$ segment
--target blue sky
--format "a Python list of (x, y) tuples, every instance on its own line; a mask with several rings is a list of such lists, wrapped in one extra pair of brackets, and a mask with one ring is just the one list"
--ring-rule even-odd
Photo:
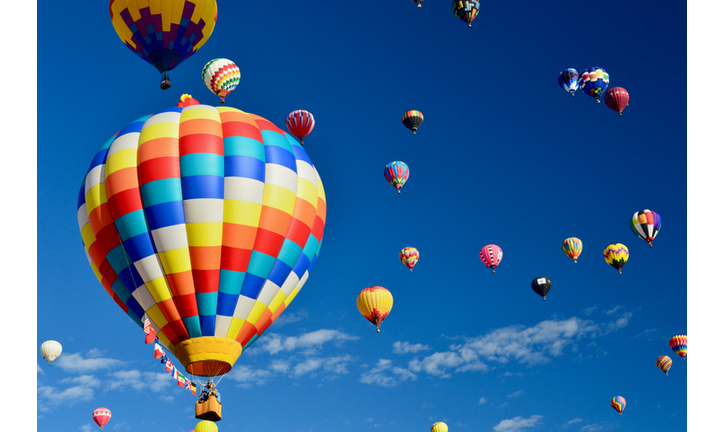
[[(111, 25), (106, 2), (72, 7), (47, 0), (37, 3), (37, 155), (24, 148), (19, 160), (37, 159), (37, 245), (28, 245), (28, 256), (37, 256), (37, 340), (23, 340), (36, 353), (37, 430), (96, 431), (90, 413), (102, 405), (114, 415), (104, 431), (193, 429), (195, 397), (178, 386), (144, 343), (142, 331), (106, 295), (86, 261), (76, 219), (77, 191), (93, 155), (109, 137), (135, 119), (175, 105), (182, 93), (190, 93), (203, 104), (220, 105), (200, 80), (202, 65), (216, 56), (234, 60), (243, 72), (239, 87), (229, 95), (226, 104), (267, 118), (284, 129), (284, 117), (294, 109), (307, 109), (316, 116), (315, 130), (304, 141), (327, 192), (328, 216), (319, 259), (298, 298), (248, 351), (218, 385), (223, 395), (224, 419), (218, 424), (221, 431), (426, 431), (436, 421), (445, 421), (451, 431), (683, 431), (715, 404), (691, 392), (688, 407), (687, 391), (694, 379), (689, 377), (716, 355), (706, 329), (718, 312), (702, 293), (716, 278), (717, 254), (687, 253), (713, 246), (699, 236), (703, 215), (718, 208), (707, 201), (718, 165), (696, 154), (695, 169), (687, 145), (718, 141), (710, 123), (714, 113), (688, 100), (688, 36), (684, 2), (665, 8), (653, 2), (609, 1), (605, 10), (565, 12), (571, 5), (563, 2), (486, 3), (470, 29), (451, 12), (450, 3), (427, 0), (419, 10), (411, 1), (373, 3), (299, 1), (278, 6), (257, 1), (219, 5), (219, 21), (208, 43), (171, 73), (172, 88), (163, 92), (154, 68), (123, 47)], [(623, 117), (579, 91), (573, 99), (557, 85), (556, 75), (569, 66), (579, 70), (600, 65), (610, 73), (610, 87), (623, 86), (631, 95)], [(380, 333), (355, 308), (357, 292), (372, 284), (389, 288), (396, 302)], [(630, 231), (627, 221), (635, 211), (647, 208), (660, 212), (663, 228), (651, 248)], [(411, 177), (398, 195), (381, 174), (386, 163), (400, 159), (410, 165)], [(601, 258), (608, 243), (624, 243), (631, 251), (621, 276)], [(490, 242), (501, 246), (505, 256), (495, 275), (479, 261), (478, 250)], [(685, 363), (668, 348), (668, 338), (687, 332), (695, 346)], [(37, 352), (41, 342), (55, 338), (65, 351), (51, 368)], [(583, 239), (584, 250), (576, 265), (560, 251), (562, 241), (571, 235)], [(419, 109), (426, 119), (415, 136), (400, 123), (404, 110)], [(421, 259), (412, 273), (398, 260), (398, 252), (407, 245), (420, 249)], [(545, 302), (529, 288), (532, 278), (547, 276), (553, 281)], [(654, 364), (660, 354), (674, 358), (667, 378)], [(624, 415), (620, 416), (608, 405), (614, 395), (628, 399)], [(16, 89), (15, 100), (33, 98)], [(710, 372), (693, 376), (710, 383)]]

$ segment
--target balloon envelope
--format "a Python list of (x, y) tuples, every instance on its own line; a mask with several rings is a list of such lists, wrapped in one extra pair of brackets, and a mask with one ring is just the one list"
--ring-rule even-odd
[(92, 416), (94, 422), (100, 426), (102, 431), (105, 425), (110, 421), (111, 417), (111, 411), (103, 407), (101, 407), (94, 410)]
[(401, 262), (409, 268), (412, 273), (414, 267), (418, 261), (420, 256), (419, 252), (416, 248), (412, 247), (406, 247), (400, 251), (399, 255)]
[(141, 327), (144, 315), (148, 317), (161, 342), (193, 375), (216, 376), (228, 372), (240, 354), (272, 324), (302, 289), (317, 258), (324, 230), (326, 211), (324, 188), (315, 167), (299, 143), (268, 120), (230, 107), (193, 106), (174, 107), (134, 121), (105, 143), (93, 159), (79, 194), (78, 221), (89, 262), (100, 283), (120, 307)]
[(615, 396), (610, 403), (613, 408), (621, 415), (626, 405), (626, 399), (620, 396)]
[(214, 422), (207, 420), (202, 420), (196, 425), (194, 431), (192, 432), (218, 432), (218, 428), (216, 424)]
[(455, 15), (460, 19), (469, 24), (469, 27), (471, 27), (471, 23), (476, 17), (480, 9), (479, 1), (475, 0), (453, 0), (452, 8)]
[(433, 424), (431, 428), (431, 432), (448, 432), (448, 427), (446, 423), (442, 422), (437, 422)]
[(558, 77), (558, 82), (561, 87), (566, 91), (570, 93), (573, 97), (576, 91), (579, 87), (578, 79), (579, 75), (576, 69), (568, 68), (561, 72)]
[(584, 70), (580, 76), (579, 81), (579, 86), (583, 92), (596, 99), (598, 104), (600, 102), (599, 98), (603, 95), (607, 88), (609, 83), (609, 75), (605, 70), (599, 67), (592, 67)]
[(678, 355), (684, 360), (685, 360), (687, 353), (687, 335), (677, 335), (670, 338), (669, 345), (674, 352)]
[(62, 352), (62, 345), (58, 342), (54, 340), (49, 340), (41, 343), (40, 351), (44, 359), (46, 359), (52, 367), (52, 362), (60, 356)]
[(565, 239), (562, 245), (562, 248), (565, 254), (576, 262), (582, 251), (583, 245), (581, 240), (575, 237), (572, 237)]
[(492, 269), (495, 274), (495, 269), (500, 263), (502, 259), (503, 254), (502, 249), (498, 246), (494, 244), (490, 244), (483, 247), (479, 253), (479, 256), (482, 262), (488, 267)]
[(546, 296), (550, 290), (552, 285), (551, 280), (546, 277), (538, 277), (533, 280), (531, 284), (532, 289), (544, 299), (542, 300), (546, 300)]
[(374, 286), (363, 289), (357, 297), (357, 307), (362, 315), (377, 327), (377, 332), (380, 333), (380, 326), (383, 321), (388, 315), (392, 308), (393, 302), (392, 294), (385, 288), (380, 286)]
[(606, 262), (611, 266), (618, 270), (621, 275), (622, 273), (622, 269), (629, 257), (628, 248), (622, 244), (618, 243), (616, 244), (611, 244), (605, 248), (603, 255)]
[(630, 221), (630, 226), (633, 232), (645, 241), (652, 247), (652, 243), (659, 231), (661, 226), (661, 218), (659, 214), (650, 210), (646, 209), (641, 211), (635, 212)]
[(656, 361), (657, 367), (668, 375), (668, 371), (671, 367), (672, 363), (672, 359), (668, 356), (659, 356)]
[(235, 63), (230, 60), (222, 58), (218, 58), (210, 61), (205, 65), (202, 71), (202, 79), (208, 89), (213, 93), (220, 97), (222, 103), (225, 103), (225, 97), (236, 88), (240, 81), (241, 75), (240, 69)]
[(416, 110), (409, 110), (404, 113), (402, 117), (402, 121), (405, 126), (411, 130), (416, 134), (417, 128), (422, 124), (424, 117), (420, 111)]
[(286, 124), (289, 132), (294, 136), (298, 138), (302, 145), (304, 139), (313, 129), (315, 125), (315, 120), (313, 115), (309, 112), (305, 110), (295, 110), (289, 114), (286, 120)]
[(605, 94), (605, 104), (611, 109), (617, 112), (621, 115), (626, 106), (628, 106), (629, 98), (629, 94), (624, 88), (620, 87), (614, 87), (607, 90)]
[(408, 179), (410, 172), (409, 167), (404, 162), (400, 161), (394, 161), (387, 164), (384, 169), (384, 175), (386, 179), (390, 184), (394, 186), (399, 194), (401, 189)]

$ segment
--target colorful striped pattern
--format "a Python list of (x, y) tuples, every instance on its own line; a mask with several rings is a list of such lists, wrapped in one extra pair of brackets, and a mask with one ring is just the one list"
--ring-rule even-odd
[(404, 113), (402, 117), (402, 121), (405, 126), (411, 130), (412, 130), (415, 135), (417, 130), (422, 123), (424, 119), (423, 115), (420, 111), (416, 110), (409, 110)]
[(414, 267), (418, 261), (420, 256), (419, 252), (416, 248), (412, 247), (406, 247), (400, 251), (399, 256), (401, 261), (405, 266), (409, 268), (412, 273)]
[(217, 0), (166, 0), (162, 1), (144, 0), (111, 0), (109, 8), (113, 26), (120, 39), (126, 46), (140, 57), (154, 66), (162, 73), (173, 69), (203, 46), (214, 30), (217, 16)]
[(645, 241), (652, 247), (652, 243), (661, 228), (661, 218), (659, 214), (650, 210), (646, 209), (641, 211), (635, 212), (630, 221), (630, 227), (632, 231)]
[(464, 21), (469, 24), (469, 28), (471, 27), (471, 23), (476, 17), (480, 9), (479, 1), (475, 0), (454, 0), (452, 5), (453, 11), (458, 18)]
[(603, 254), (606, 262), (611, 266), (618, 270), (621, 275), (622, 273), (622, 269), (629, 257), (629, 252), (627, 247), (622, 244), (619, 243), (615, 244), (611, 244), (605, 249)]
[(610, 403), (613, 408), (621, 415), (626, 405), (626, 399), (620, 396), (615, 396)]
[(79, 226), (91, 267), (106, 291), (140, 327), (145, 313), (163, 345), (172, 351), (181, 341), (205, 335), (235, 339), (246, 349), (283, 312), (305, 283), (318, 256), (326, 218), (326, 198), (320, 177), (304, 149), (289, 135), (264, 118), (235, 109), (197, 105), (176, 107), (136, 120), (104, 144), (92, 161), (80, 193), (78, 207)]
[(289, 114), (286, 120), (286, 126), (291, 134), (299, 139), (302, 145), (304, 139), (313, 129), (315, 125), (315, 120), (313, 115), (309, 112), (305, 110), (295, 110)]
[(205, 65), (202, 71), (202, 79), (208, 89), (221, 98), (223, 104), (227, 95), (236, 88), (240, 81), (241, 75), (240, 69), (235, 63), (230, 60), (221, 58), (217, 58), (210, 61)]
[(579, 86), (584, 93), (597, 99), (597, 103), (601, 102), (599, 98), (603, 95), (607, 88), (609, 83), (609, 75), (605, 70), (599, 67), (584, 69), (579, 79)]
[(377, 332), (380, 333), (380, 326), (383, 321), (388, 315), (392, 308), (393, 304), (393, 299), (392, 295), (386, 288), (379, 286), (372, 286), (364, 289), (360, 292), (357, 298), (357, 306), (362, 315), (377, 327)]
[(657, 367), (668, 375), (668, 371), (671, 367), (672, 363), (672, 359), (668, 356), (659, 356), (656, 361)]
[(670, 338), (669, 345), (672, 350), (684, 360), (686, 360), (687, 350), (687, 335), (677, 335)]
[(558, 83), (565, 91), (570, 92), (573, 97), (576, 91), (579, 87), (578, 79), (579, 75), (577, 70), (573, 68), (568, 68), (561, 72), (558, 77)]
[(493, 270), (493, 273), (495, 273), (495, 269), (500, 263), (502, 259), (503, 254), (502, 249), (498, 246), (494, 244), (490, 244), (483, 247), (479, 252), (479, 256), (481, 260), (485, 265)]
[(394, 161), (387, 164), (384, 169), (384, 175), (387, 181), (396, 188), (399, 194), (400, 190), (407, 180), (408, 180), (410, 172), (409, 168), (404, 162), (400, 161)]
[(576, 262), (582, 251), (583, 245), (580, 239), (575, 237), (571, 237), (564, 240), (563, 245), (562, 243), (562, 248), (565, 254)]

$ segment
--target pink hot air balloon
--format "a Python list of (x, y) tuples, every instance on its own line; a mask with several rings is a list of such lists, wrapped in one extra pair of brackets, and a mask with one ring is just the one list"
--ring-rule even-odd
[(495, 269), (501, 262), (503, 253), (501, 248), (494, 244), (490, 244), (483, 247), (480, 252), (480, 259), (484, 264), (492, 269), (495, 274)]
[(626, 89), (619, 87), (614, 87), (606, 91), (605, 97), (605, 102), (608, 107), (613, 110), (618, 112), (621, 116), (623, 111), (628, 105), (629, 99), (629, 95)]
[(304, 138), (313, 130), (315, 123), (314, 116), (306, 110), (296, 110), (289, 114), (286, 120), (286, 124), (289, 131), (292, 135), (300, 139), (300, 143), (303, 144)]
[(93, 410), (93, 420), (101, 427), (101, 431), (103, 430), (103, 426), (107, 424), (111, 418), (111, 411), (106, 408), (101, 407)]

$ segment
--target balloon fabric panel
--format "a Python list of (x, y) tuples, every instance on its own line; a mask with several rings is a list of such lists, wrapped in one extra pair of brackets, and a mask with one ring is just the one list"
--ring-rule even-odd
[(685, 360), (687, 353), (687, 335), (676, 335), (671, 338), (669, 342), (670, 348), (678, 355), (684, 360)]
[(630, 226), (633, 232), (645, 241), (652, 247), (652, 243), (658, 233), (661, 226), (661, 218), (659, 214), (650, 210), (646, 209), (641, 211), (635, 212), (630, 221)]
[[(186, 339), (207, 335), (234, 339), (246, 347), (255, 340), (282, 312), (304, 284), (319, 253), (326, 214), (324, 190), (316, 170), (296, 140), (262, 118), (231, 108), (192, 105), (184, 108), (171, 108), (136, 122), (130, 133), (122, 132), (111, 140), (107, 158), (95, 157), (79, 200), (79, 224), (92, 266), (99, 269), (103, 286), (112, 286), (122, 304), (128, 307), (139, 326), (142, 315), (147, 314), (162, 343), (171, 349)], [(104, 168), (106, 181), (92, 180)], [(102, 215), (94, 225), (90, 223), (90, 213)], [(97, 228), (113, 227), (108, 236)], [(123, 272), (128, 274), (119, 284)]]

